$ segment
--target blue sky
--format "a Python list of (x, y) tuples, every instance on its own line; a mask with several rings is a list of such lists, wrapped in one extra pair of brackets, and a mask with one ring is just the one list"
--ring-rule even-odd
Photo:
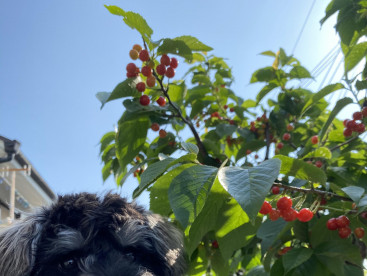
[[(109, 102), (102, 111), (95, 94), (100, 91), (110, 91), (124, 79), (126, 63), (130, 62), (128, 53), (133, 44), (141, 42), (138, 33), (125, 26), (119, 17), (109, 14), (103, 5), (117, 5), (124, 9), (140, 13), (154, 30), (153, 39), (186, 35), (195, 36), (214, 49), (213, 54), (226, 58), (233, 71), (235, 79), (233, 90), (244, 98), (254, 98), (260, 86), (249, 84), (251, 74), (257, 69), (272, 63), (271, 59), (258, 55), (261, 51), (270, 50), (276, 51), (282, 46), (289, 55), (294, 45), (313, 1), (275, 0), (251, 1), (246, 0), (226, 1), (172, 1), (77, 1), (73, 0), (55, 1), (6, 1), (0, 1), (0, 135), (21, 141), (21, 149), (54, 191), (58, 193), (85, 191), (97, 192), (116, 188), (112, 178), (103, 185), (101, 174), (101, 164), (98, 154), (98, 142), (104, 133), (111, 130), (122, 112), (121, 101)], [(294, 54), (307, 69), (311, 70), (337, 43), (338, 39), (333, 28), (335, 19), (331, 19), (321, 28), (319, 22), (329, 1), (317, 1)], [(129, 196), (137, 184), (135, 179), (129, 179), (122, 190), (122, 195)], [(179, 67), (175, 76), (182, 76), (185, 72)], [(140, 201), (145, 203), (147, 199), (145, 194)]]

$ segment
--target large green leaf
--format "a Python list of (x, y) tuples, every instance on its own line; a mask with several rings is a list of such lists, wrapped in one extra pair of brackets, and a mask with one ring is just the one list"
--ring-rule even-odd
[(313, 252), (313, 250), (308, 248), (302, 247), (298, 248), (295, 248), (291, 250), (284, 255), (283, 258), (283, 264), (286, 273), (305, 262), (310, 258)]
[(259, 93), (258, 93), (256, 97), (257, 103), (258, 103), (269, 93), (275, 88), (279, 86), (279, 85), (272, 82), (262, 88)]
[(312, 78), (311, 75), (307, 69), (302, 66), (294, 66), (290, 72), (289, 75), (291, 79), (297, 78), (298, 79), (308, 78)]
[(331, 84), (323, 88), (312, 96), (312, 98), (307, 101), (302, 110), (302, 114), (304, 114), (311, 106), (315, 104), (322, 99), (324, 99), (326, 95), (327, 95), (337, 90), (345, 88), (344, 87), (341, 83), (337, 83), (335, 84)]
[(325, 186), (326, 180), (326, 176), (323, 170), (320, 169), (311, 164), (304, 161), (281, 155), (277, 155), (273, 157), (281, 160), (281, 164), (280, 173), (287, 175), (296, 177), (296, 178), (310, 181), (315, 183), (319, 183)]
[(274, 79), (275, 79), (276, 76), (275, 71), (273, 67), (267, 67), (258, 70), (254, 72), (251, 78), (250, 83), (261, 82), (268, 82)]
[(219, 243), (219, 247), (224, 258), (229, 259), (235, 251), (247, 245), (255, 235), (257, 230), (261, 223), (261, 219), (262, 218), (258, 217), (255, 224), (251, 225), (249, 222), (249, 218), (238, 203), (233, 199), (224, 203), (216, 219), (216, 234)]
[(340, 190), (342, 190), (355, 202), (358, 204), (359, 201), (365, 192), (365, 189), (357, 186), (348, 186), (350, 187), (345, 187)]
[(189, 235), (189, 241), (187, 246), (187, 250), (189, 255), (190, 256), (205, 235), (210, 231), (214, 230), (217, 223), (218, 213), (222, 206), (225, 200), (228, 195), (224, 190), (217, 179), (216, 179), (213, 185), (207, 200), (202, 210), (192, 224), (190, 228)]
[(176, 218), (185, 229), (201, 211), (216, 177), (218, 169), (214, 167), (200, 165), (196, 165), (185, 170), (173, 179), (168, 192), (169, 201)]
[(119, 160), (120, 165), (122, 169), (126, 167), (140, 151), (143, 149), (145, 141), (146, 141), (147, 131), (150, 125), (150, 121), (148, 117), (139, 117), (134, 120), (127, 121), (123, 121), (119, 123), (118, 131), (116, 137), (116, 149), (117, 147), (116, 155)]
[(209, 46), (208, 46), (201, 42), (195, 37), (189, 36), (182, 36), (172, 39), (174, 40), (178, 40), (182, 41), (193, 51), (203, 51), (207, 52), (212, 50), (214, 49)]
[(272, 246), (279, 237), (278, 238), (279, 233), (283, 232), (285, 229), (289, 229), (289, 227), (286, 222), (282, 219), (279, 219), (275, 221), (267, 220), (261, 224), (261, 225), (257, 232), (257, 237), (262, 240), (261, 241), (261, 245), (262, 255), (264, 255), (267, 250)]
[(367, 42), (361, 42), (353, 47), (348, 53), (345, 58), (344, 65), (345, 69), (345, 73), (349, 72), (351, 70), (366, 56), (367, 52)]
[(140, 14), (129, 11), (127, 11), (127, 12), (120, 8), (116, 6), (109, 6), (105, 5), (105, 6), (109, 11), (111, 14), (122, 16), (125, 23), (127, 25), (131, 28), (137, 30), (148, 44), (150, 44), (151, 36), (153, 33), (153, 31), (149, 26), (146, 21)]
[(184, 41), (180, 40), (164, 39), (162, 44), (158, 47), (157, 52), (158, 55), (166, 54), (171, 53), (169, 54), (174, 54), (182, 57), (190, 61), (193, 58), (191, 49), (189, 47)]
[(150, 191), (150, 210), (156, 213), (164, 216), (168, 216), (171, 212), (171, 208), (168, 197), (168, 190), (172, 180), (182, 173), (185, 170), (196, 165), (192, 164), (184, 164), (173, 169), (157, 179), (157, 180), (152, 187)]
[(225, 167), (221, 169), (218, 174), (218, 178), (224, 189), (228, 191), (231, 196), (233, 196), (247, 214), (251, 221), (254, 221), (260, 208), (274, 181), (278, 177), (280, 166), (280, 162), (275, 159), (271, 160), (268, 160), (260, 164), (259, 166), (250, 168), (232, 167)]
[(112, 131), (110, 132), (108, 132), (101, 138), (100, 143), (100, 153), (102, 153), (111, 142), (115, 140), (116, 132)]
[(357, 265), (361, 265), (362, 259), (361, 254), (360, 256), (359, 248), (348, 240), (334, 239), (335, 240), (330, 240), (322, 243), (320, 244), (315, 248), (314, 249), (314, 253), (317, 255), (331, 257), (337, 257), (335, 258), (341, 257), (346, 260)]
[(340, 111), (346, 106), (349, 104), (353, 103), (353, 99), (347, 97), (339, 100), (338, 101), (333, 109), (330, 114), (328, 119), (321, 130), (319, 136), (320, 141), (322, 141), (323, 137), (327, 131), (332, 122)]

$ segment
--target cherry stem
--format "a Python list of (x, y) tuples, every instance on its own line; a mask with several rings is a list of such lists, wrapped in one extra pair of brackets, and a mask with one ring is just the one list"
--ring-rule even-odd
[(359, 135), (356, 136), (338, 145), (333, 147), (333, 148), (330, 149), (330, 151), (333, 151), (345, 145), (350, 143), (355, 140), (359, 138)]
[(284, 189), (285, 190), (295, 191), (303, 193), (307, 193), (319, 195), (323, 197), (332, 197), (347, 201), (354, 201), (348, 197), (341, 196), (331, 192), (329, 192), (313, 189), (300, 188), (292, 186), (285, 185), (280, 183), (273, 183), (273, 186), (276, 186)]

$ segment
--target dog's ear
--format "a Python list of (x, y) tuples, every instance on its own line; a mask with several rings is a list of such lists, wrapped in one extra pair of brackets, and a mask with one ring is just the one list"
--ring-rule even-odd
[(1, 275), (14, 276), (27, 276), (29, 274), (34, 262), (34, 256), (37, 244), (41, 234), (42, 224), (43, 219), (39, 216), (34, 215), (26, 218), (22, 221), (0, 231), (0, 269)]
[(184, 275), (186, 268), (186, 261), (184, 252), (183, 241), (183, 234), (174, 226), (170, 223), (165, 220), (160, 216), (155, 214), (148, 214), (147, 217), (149, 225), (153, 232), (154, 232), (155, 238), (153, 241), (155, 250), (166, 262), (167, 271), (165, 275), (175, 276)]

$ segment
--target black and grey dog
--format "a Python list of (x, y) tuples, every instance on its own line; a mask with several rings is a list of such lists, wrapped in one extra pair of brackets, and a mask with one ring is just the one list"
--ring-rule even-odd
[(28, 217), (23, 221), (8, 228), (0, 233), (0, 276), (57, 276), (61, 275), (78, 276), (174, 276), (183, 275), (185, 270), (182, 235), (175, 227), (158, 215), (153, 214), (115, 194), (108, 194), (102, 198), (94, 194), (83, 193), (71, 195), (60, 196), (57, 202), (50, 207), (44, 208), (38, 213)]

